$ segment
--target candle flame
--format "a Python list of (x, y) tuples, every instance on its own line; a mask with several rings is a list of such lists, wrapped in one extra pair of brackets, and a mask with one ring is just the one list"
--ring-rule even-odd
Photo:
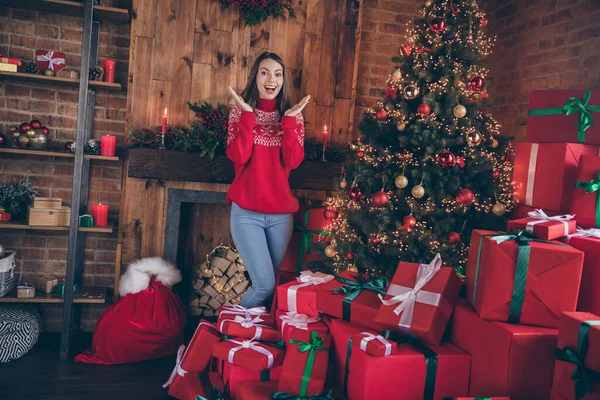
[(164, 111), (164, 116), (167, 116), (167, 108), (165, 108)]
[(328, 126), (324, 125), (324, 131), (327, 131), (327, 127)]

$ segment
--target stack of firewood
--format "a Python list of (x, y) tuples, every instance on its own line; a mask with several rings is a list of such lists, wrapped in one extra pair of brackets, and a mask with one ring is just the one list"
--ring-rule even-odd
[(249, 277), (245, 267), (237, 251), (230, 246), (218, 246), (208, 255), (205, 262), (193, 267), (193, 293), (189, 305), (190, 315), (212, 316), (217, 315), (217, 310), (222, 306), (229, 306), (233, 304), (238, 304), (250, 285)]

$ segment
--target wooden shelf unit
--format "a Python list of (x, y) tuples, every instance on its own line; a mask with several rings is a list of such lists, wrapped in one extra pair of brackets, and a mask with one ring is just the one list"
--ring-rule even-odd
[[(106, 303), (107, 295), (107, 288), (100, 286), (83, 286), (77, 289), (73, 299), (73, 303), (88, 304), (102, 304)], [(64, 299), (63, 296), (51, 293), (49, 294), (36, 290), (35, 297), (31, 298), (17, 298), (16, 289), (15, 289), (2, 297), (0, 297), (0, 303), (64, 303)], [(87, 298), (83, 296), (90, 293), (102, 293), (105, 295), (101, 298)]]
[[(15, 8), (27, 9), (40, 12), (78, 17), (83, 17), (84, 9), (84, 4), (79, 2), (63, 0), (2, 0), (2, 5)], [(125, 9), (94, 5), (94, 16), (96, 20), (103, 22), (108, 22), (120, 24), (128, 24), (130, 19), (129, 10)]]
[[(65, 85), (69, 85), (75, 87), (79, 86), (80, 82), (79, 79), (75, 79), (53, 76), (47, 76), (38, 74), (34, 74), (18, 72), (14, 72), (0, 71), (0, 79), (7, 80), (12, 80), (31, 81), (41, 83)], [(88, 87), (100, 90), (114, 91), (118, 92), (123, 91), (122, 85), (118, 83), (111, 83), (100, 81), (93, 81), (89, 80)]]
[[(69, 231), (70, 227), (68, 226), (54, 226), (34, 225), (30, 225), (23, 222), (0, 222), (0, 229), (11, 229), (32, 230), (55, 231)], [(116, 225), (110, 224), (105, 227), (79, 227), (79, 231), (93, 233), (112, 233), (116, 229)]]
[[(26, 155), (45, 156), (56, 157), (71, 158), (75, 158), (75, 154), (61, 151), (57, 150), (32, 150), (13, 148), (0, 148), (0, 153), (21, 154)], [(101, 160), (108, 161), (118, 161), (121, 159), (117, 156), (112, 157), (106, 156), (96, 155), (84, 154), (85, 159)]]

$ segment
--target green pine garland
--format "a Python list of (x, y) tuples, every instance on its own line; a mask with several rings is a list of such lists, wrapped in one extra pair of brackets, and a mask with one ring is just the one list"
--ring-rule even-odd
[(285, 17), (285, 12), (286, 10), (290, 18), (296, 18), (293, 8), (288, 0), (220, 0), (224, 7), (228, 7), (230, 5), (235, 5), (241, 10), (246, 26), (252, 26), (257, 25), (265, 21), (270, 17), (276, 19)]

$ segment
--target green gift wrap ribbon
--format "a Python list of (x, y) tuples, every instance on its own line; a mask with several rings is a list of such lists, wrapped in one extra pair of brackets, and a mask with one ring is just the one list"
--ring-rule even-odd
[(516, 267), (514, 282), (509, 313), (508, 322), (516, 324), (519, 324), (521, 316), (524, 301), (529, 265), (531, 248), (529, 242), (537, 242), (555, 245), (566, 246), (563, 243), (548, 241), (527, 236), (526, 230), (521, 230), (516, 234), (511, 235), (503, 234), (488, 234), (480, 236), (473, 291), (473, 301), (476, 302), (476, 297), (480, 266), (483, 238), (487, 236), (492, 236), (492, 240), (496, 241), (498, 245), (507, 240), (514, 240), (518, 245)]
[(579, 113), (578, 126), (578, 142), (583, 144), (585, 141), (585, 131), (595, 123), (591, 112), (600, 112), (600, 106), (592, 105), (588, 104), (592, 94), (592, 90), (590, 89), (584, 93), (583, 99), (573, 97), (568, 99), (565, 105), (561, 108), (554, 108), (531, 110), (528, 112), (529, 116), (536, 116), (559, 115), (561, 114), (568, 115)]
[(585, 193), (596, 193), (596, 227), (600, 227), (600, 197), (598, 193), (597, 193), (600, 188), (600, 170), (598, 173), (598, 180), (594, 179), (587, 182), (583, 181), (578, 181), (575, 183), (575, 187), (584, 188)]
[(334, 279), (346, 285), (333, 290), (333, 293), (338, 293), (347, 294), (343, 301), (342, 307), (342, 319), (346, 321), (350, 321), (351, 313), (351, 303), (365, 290), (369, 290), (382, 295), (386, 295), (385, 287), (387, 287), (388, 283), (387, 279), (383, 277), (373, 277), (366, 280), (361, 274), (357, 274), (355, 278), (356, 280), (347, 279), (339, 276)]
[(292, 339), (288, 343), (299, 345), (298, 351), (304, 353), (309, 352), (302, 378), (301, 384), (299, 392), (299, 396), (306, 396), (307, 391), (315, 361), (316, 355), (316, 351), (328, 350), (330, 348), (322, 346), (324, 339), (315, 331), (311, 331), (310, 342), (304, 342)]
[(290, 393), (284, 392), (275, 392), (271, 398), (275, 400), (334, 400), (331, 389), (328, 392), (314, 395), (312, 396), (297, 396)]
[(562, 349), (557, 349), (556, 356), (558, 360), (575, 364), (576, 368), (571, 376), (571, 380), (575, 381), (575, 392), (576, 400), (583, 398), (587, 394), (593, 394), (595, 384), (600, 384), (600, 373), (589, 369), (584, 366), (589, 346), (589, 339), (588, 334), (592, 326), (600, 326), (600, 320), (589, 320), (581, 323), (579, 329), (578, 343), (577, 350), (570, 347), (566, 347)]
[[(211, 399), (214, 400), (226, 400), (229, 396), (229, 385), (227, 382), (222, 393), (219, 387), (214, 387), (212, 391), (212, 394)], [(196, 395), (196, 400), (210, 400), (200, 395), (199, 395)]]
[(331, 236), (331, 232), (323, 230), (311, 230), (307, 229), (309, 218), (309, 211), (312, 209), (310, 208), (305, 211), (304, 220), (304, 226), (296, 223), (294, 225), (294, 232), (302, 232), (301, 241), (301, 245), (298, 260), (297, 267), (297, 271), (300, 272), (302, 271), (304, 253), (310, 254), (310, 241), (313, 237), (313, 234), (317, 234), (323, 236)]

